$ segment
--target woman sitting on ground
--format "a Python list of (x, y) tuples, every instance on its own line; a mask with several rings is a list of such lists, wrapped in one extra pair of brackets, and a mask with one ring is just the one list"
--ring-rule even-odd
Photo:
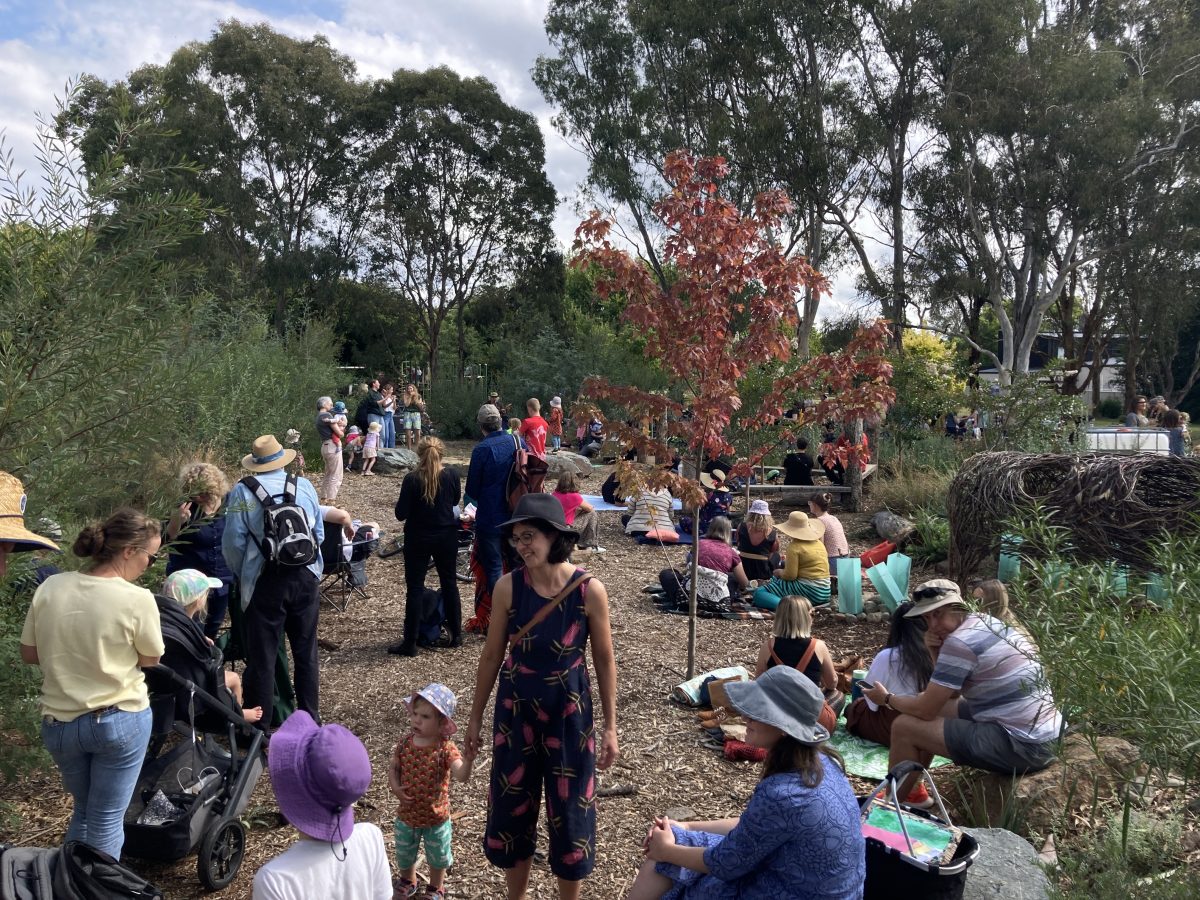
[(592, 505), (584, 499), (577, 486), (574, 474), (570, 472), (564, 472), (558, 479), (554, 492), (554, 496), (562, 506), (567, 524), (572, 526), (579, 534), (577, 549), (603, 553), (607, 551), (598, 544), (598, 515)]
[(756, 663), (756, 678), (777, 665), (795, 668), (821, 690), (826, 701), (832, 709), (832, 721), (825, 724), (832, 730), (846, 698), (837, 688), (837, 677), (832, 656), (825, 642), (812, 636), (812, 606), (807, 599), (797, 596), (783, 597), (776, 610), (772, 637), (765, 640), (761, 646)]
[(825, 491), (809, 499), (808, 504), (811, 517), (822, 524), (824, 528), (822, 539), (828, 558), (828, 562), (831, 575), (836, 574), (837, 559), (850, 556), (849, 547), (842, 524), (830, 511), (832, 496)]
[(754, 604), (764, 609), (775, 609), (782, 597), (793, 595), (803, 596), (815, 605), (829, 602), (831, 594), (828, 556), (822, 540), (824, 526), (801, 511), (793, 511), (785, 522), (777, 525), (778, 531), (792, 539), (785, 552), (785, 564), (783, 568), (775, 569), (769, 582), (754, 593)]
[(747, 515), (739, 527), (737, 534), (737, 548), (741, 556), (745, 572), (750, 581), (767, 582), (772, 576), (773, 570), (781, 566), (779, 554), (780, 543), (771, 518), (767, 501), (757, 499), (751, 502)]
[[(705, 536), (701, 538), (695, 550), (698, 564), (698, 598), (714, 603), (720, 603), (728, 599), (732, 593), (743, 591), (749, 583), (737, 550), (730, 545), (731, 527), (729, 519), (721, 516), (712, 520)], [(677, 606), (686, 604), (690, 588), (688, 581), (691, 566), (686, 564), (684, 570), (670, 568), (660, 571), (659, 580), (665, 598)]]
[[(913, 603), (909, 601), (900, 605), (892, 615), (889, 633), (884, 647), (872, 661), (866, 680), (871, 683), (881, 681), (906, 694), (917, 694), (924, 690), (930, 680), (942, 640), (928, 630), (923, 618), (905, 618)], [(846, 727), (849, 732), (867, 740), (890, 747), (891, 728), (899, 713), (889, 708), (878, 706), (865, 697), (859, 697), (850, 705), (846, 715)]]
[(646, 858), (628, 895), (631, 900), (733, 897), (822, 898), (826, 900), (853, 900), (861, 897), (865, 878), (865, 851), (858, 805), (838, 754), (826, 745), (830, 733), (816, 721), (825, 704), (818, 688), (792, 668), (776, 667), (754, 681), (726, 684), (728, 703), (747, 720), (746, 742), (767, 751), (762, 777), (741, 816), (717, 821), (679, 823), (657, 816), (642, 845)]
[[(203, 617), (210, 592), (218, 588), (221, 582), (196, 569), (182, 569), (168, 575), (163, 587), (164, 597), (157, 597), (165, 646), (162, 663), (214, 696), (220, 696), (218, 686), (223, 685), (241, 708), (243, 700), (241, 679), (234, 671), (223, 670), (221, 653), (201, 629), (198, 620)], [(259, 721), (264, 713), (261, 707), (241, 710), (245, 720), (251, 723)], [(222, 673), (219, 683), (217, 673)]]
[(667, 488), (652, 488), (645, 486), (640, 489), (629, 505), (630, 512), (625, 522), (625, 534), (635, 536), (662, 529), (673, 529), (672, 514), (672, 496)]

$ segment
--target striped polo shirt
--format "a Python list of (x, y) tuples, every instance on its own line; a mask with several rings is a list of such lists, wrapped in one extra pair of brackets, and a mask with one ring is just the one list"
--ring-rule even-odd
[(959, 692), (969, 705), (970, 718), (977, 722), (996, 722), (1014, 737), (1022, 741), (1042, 743), (1059, 737), (1063, 725), (1062, 718), (1055, 706), (1033, 644), (1021, 631), (987, 615), (971, 614), (943, 643), (931, 681)]

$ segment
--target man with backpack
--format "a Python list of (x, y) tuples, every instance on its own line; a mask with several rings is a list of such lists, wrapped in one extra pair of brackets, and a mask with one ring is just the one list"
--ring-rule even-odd
[[(282, 634), (286, 632), (291, 647), (294, 666), (293, 679), (297, 706), (319, 721), (319, 686), (317, 628), (320, 602), (319, 582), (322, 572), (320, 546), (325, 534), (315, 488), (308, 480), (287, 474), (286, 467), (295, 457), (295, 450), (284, 449), (272, 434), (255, 439), (251, 453), (243, 458), (242, 466), (250, 473), (230, 491), (222, 549), (229, 568), (237, 576), (244, 616), (246, 665), (243, 686), (246, 707), (273, 708), (275, 663)], [(258, 723), (265, 729), (271, 725), (269, 715)]]

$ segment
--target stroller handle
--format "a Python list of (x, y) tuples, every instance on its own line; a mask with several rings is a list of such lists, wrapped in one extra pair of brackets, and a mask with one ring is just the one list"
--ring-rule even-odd
[(243, 717), (230, 708), (229, 704), (198, 686), (192, 681), (181, 676), (168, 666), (159, 663), (153, 666), (144, 667), (143, 671), (164, 677), (178, 688), (187, 691), (199, 699), (203, 705), (223, 716), (229, 723), (235, 725), (245, 735), (250, 736), (254, 734), (255, 729), (247, 723)]

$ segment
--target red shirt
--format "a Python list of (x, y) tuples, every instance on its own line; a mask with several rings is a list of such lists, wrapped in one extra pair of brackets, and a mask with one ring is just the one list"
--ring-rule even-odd
[(522, 421), (520, 434), (525, 440), (530, 452), (539, 458), (544, 458), (546, 454), (546, 440), (548, 432), (548, 423), (540, 416), (529, 416)]

